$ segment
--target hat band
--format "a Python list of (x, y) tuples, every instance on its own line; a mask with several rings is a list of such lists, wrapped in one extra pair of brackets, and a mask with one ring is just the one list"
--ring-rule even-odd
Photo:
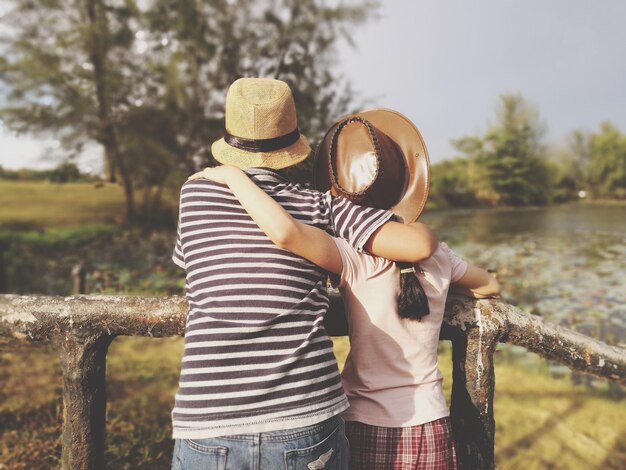
[(297, 127), (292, 132), (278, 137), (266, 139), (248, 139), (232, 135), (226, 129), (224, 138), (225, 142), (231, 146), (241, 150), (255, 153), (276, 151), (289, 146), (296, 142), (300, 136), (299, 130)]

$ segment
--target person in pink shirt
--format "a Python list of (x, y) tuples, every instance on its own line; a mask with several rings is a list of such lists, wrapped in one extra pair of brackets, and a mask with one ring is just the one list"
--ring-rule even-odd
[[(342, 382), (351, 407), (343, 414), (350, 446), (350, 469), (452, 469), (457, 467), (448, 409), (442, 389), (442, 376), (438, 368), (437, 348), (447, 295), (451, 286), (476, 297), (486, 297), (499, 293), (498, 281), (486, 271), (462, 261), (445, 243), (440, 243), (432, 256), (423, 260), (410, 259), (407, 248), (411, 240), (382, 238), (390, 260), (359, 252), (342, 239), (332, 237), (321, 229), (301, 223), (252, 182), (242, 170), (228, 165), (204, 170), (191, 178), (208, 178), (227, 185), (258, 225), (275, 244), (307, 259), (327, 270), (343, 298), (349, 330), (350, 350), (342, 374)], [(391, 110), (371, 110), (344, 118), (330, 128), (318, 149), (315, 170), (317, 188), (368, 206), (392, 210), (401, 221), (413, 224), (422, 211), (428, 192), (429, 168), (426, 148), (419, 132), (407, 118)], [(380, 252), (377, 247), (366, 246), (370, 250)]]

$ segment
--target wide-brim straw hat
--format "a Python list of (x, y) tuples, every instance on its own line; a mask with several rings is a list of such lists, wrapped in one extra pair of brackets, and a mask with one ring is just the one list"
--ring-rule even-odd
[(225, 113), (225, 137), (214, 142), (211, 148), (213, 156), (218, 162), (236, 166), (240, 168), (261, 167), (280, 169), (295, 165), (306, 159), (311, 150), (308, 140), (300, 134), (297, 123), (296, 110), (291, 90), (285, 82), (277, 80), (256, 78), (241, 78), (232, 83), (226, 96)]
[(390, 210), (400, 217), (404, 223), (414, 222), (421, 213), (427, 200), (430, 182), (430, 168), (428, 152), (424, 140), (416, 126), (407, 118), (396, 111), (385, 109), (373, 109), (344, 117), (330, 127), (317, 150), (314, 168), (314, 186), (321, 191), (330, 190), (333, 195), (345, 197), (359, 204)]

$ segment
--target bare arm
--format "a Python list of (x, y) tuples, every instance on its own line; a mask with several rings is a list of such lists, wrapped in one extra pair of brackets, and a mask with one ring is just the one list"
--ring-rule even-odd
[(452, 291), (457, 293), (468, 294), (473, 297), (478, 298), (484, 298), (493, 296), (500, 293), (500, 287), (499, 283), (495, 277), (485, 270), (470, 264), (462, 278), (452, 285)]
[(244, 208), (259, 227), (273, 243), (280, 247), (309, 260), (327, 271), (337, 274), (342, 274), (343, 264), (337, 247), (331, 236), (321, 229), (298, 222), (280, 205), (255, 184), (241, 169), (231, 166), (224, 165), (219, 167), (209, 168), (193, 175), (188, 179), (206, 178), (227, 185)]
[(435, 232), (426, 225), (418, 222), (407, 224), (392, 221), (386, 223), (374, 232), (365, 245), (366, 250), (374, 255), (386, 258), (395, 261), (416, 263), (429, 257), (434, 253), (438, 246), (438, 238)]

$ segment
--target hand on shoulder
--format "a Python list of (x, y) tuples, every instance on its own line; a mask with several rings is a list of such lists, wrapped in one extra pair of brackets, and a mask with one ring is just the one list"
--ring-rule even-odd
[(243, 171), (235, 166), (227, 165), (222, 165), (215, 167), (209, 167), (190, 176), (188, 180), (204, 179), (208, 179), (218, 183), (224, 184), (228, 184), (228, 179), (234, 175), (238, 173), (243, 173)]

